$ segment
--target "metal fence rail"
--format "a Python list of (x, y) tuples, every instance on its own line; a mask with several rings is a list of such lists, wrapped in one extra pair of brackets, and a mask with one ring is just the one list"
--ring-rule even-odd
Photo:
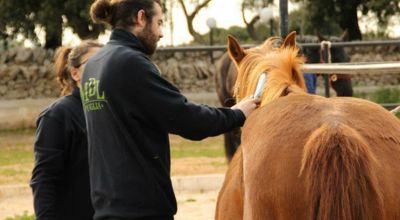
[[(172, 47), (158, 48), (157, 51), (162, 53), (185, 52), (199, 52), (226, 51), (228, 45), (215, 45), (213, 46), (198, 46), (176, 47)], [(400, 45), (400, 40), (376, 40), (372, 41), (363, 41), (341, 42), (332, 42), (330, 47), (362, 47), (379, 46), (383, 46)], [(317, 43), (298, 43), (298, 45), (304, 48), (319, 48), (321, 44)], [(247, 44), (242, 46), (245, 48), (251, 48), (257, 45), (251, 45)]]
[(380, 63), (333, 63), (329, 64), (325, 63), (321, 64), (302, 64), (302, 71), (307, 73), (322, 74), (383, 74), (396, 73), (400, 73), (400, 62), (384, 62)]
[(395, 108), (400, 105), (400, 103), (384, 103), (379, 105), (381, 105), (381, 106), (389, 110), (391, 110)]
[[(328, 63), (320, 64), (304, 64), (302, 67), (302, 71), (309, 73), (320, 74), (381, 74), (400, 73), (400, 62), (386, 62), (384, 63), (342, 63), (326, 64)], [(331, 48), (340, 47), (362, 47), (385, 46), (390, 46), (395, 45), (400, 46), (400, 40), (375, 40), (371, 41), (363, 41), (341, 42), (331, 42)], [(209, 52), (212, 58), (212, 52), (217, 51), (227, 51), (227, 45), (215, 45), (213, 46), (193, 46), (183, 47), (163, 48), (159, 48), (157, 51), (161, 53), (188, 52)], [(299, 46), (303, 48), (317, 48), (321, 47), (321, 43), (298, 43)], [(330, 97), (328, 76), (324, 75), (325, 85), (325, 96)], [(399, 103), (382, 104), (382, 106), (390, 110), (399, 105)], [(250, 48), (257, 45), (242, 45), (243, 48)], [(326, 47), (326, 51), (328, 51)]]

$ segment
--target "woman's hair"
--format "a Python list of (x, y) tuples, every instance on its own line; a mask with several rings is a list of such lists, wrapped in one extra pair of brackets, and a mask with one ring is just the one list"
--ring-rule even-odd
[(81, 42), (78, 46), (74, 47), (61, 47), (57, 49), (54, 59), (55, 59), (54, 68), (57, 77), (57, 81), (61, 84), (61, 95), (66, 95), (72, 91), (73, 87), (77, 86), (77, 82), (72, 79), (70, 70), (73, 68), (79, 68), (83, 63), (82, 56), (86, 54), (91, 48), (102, 47), (103, 45), (96, 42), (92, 40), (87, 40)]
[(147, 21), (151, 21), (151, 20), (155, 13), (154, 10), (154, 2), (158, 3), (161, 7), (161, 0), (96, 0), (91, 6), (90, 11), (90, 15), (92, 19), (95, 23), (105, 23), (110, 25), (114, 28), (116, 27), (127, 28), (133, 26), (137, 15), (140, 10), (144, 10)]

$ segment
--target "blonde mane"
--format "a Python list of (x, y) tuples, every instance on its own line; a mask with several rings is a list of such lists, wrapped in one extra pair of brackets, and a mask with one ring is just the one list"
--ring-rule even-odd
[(267, 79), (260, 98), (262, 106), (276, 99), (285, 94), (286, 89), (291, 85), (296, 85), (305, 91), (306, 88), (300, 66), (305, 62), (305, 58), (303, 56), (299, 56), (299, 48), (295, 47), (276, 47), (278, 38), (269, 38), (265, 43), (258, 47), (246, 50), (246, 55), (241, 62), (237, 64), (238, 74), (235, 86), (235, 98), (239, 101), (254, 94), (259, 77), (262, 73), (266, 73)]

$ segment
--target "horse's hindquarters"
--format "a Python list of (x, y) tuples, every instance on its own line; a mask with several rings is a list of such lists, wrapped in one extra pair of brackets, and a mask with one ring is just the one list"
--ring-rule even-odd
[[(359, 191), (363, 195), (373, 189), (379, 194), (383, 195), (384, 214), (388, 220), (400, 216), (400, 191), (393, 189), (400, 184), (400, 156), (399, 141), (400, 126), (398, 120), (382, 109), (371, 103), (355, 99), (326, 99), (321, 97), (304, 95), (296, 95), (279, 99), (266, 106), (255, 113), (246, 121), (242, 136), (244, 187), (245, 191), (244, 208), (245, 219), (311, 219), (317, 210), (312, 211), (311, 199), (307, 191), (309, 186), (305, 176), (300, 174), (304, 152), (304, 147), (312, 134), (324, 124), (333, 125), (342, 124), (354, 130), (365, 142), (364, 147), (371, 156), (364, 156), (357, 151), (349, 163), (356, 163), (366, 164), (365, 171), (351, 172), (346, 178), (356, 180), (347, 182), (356, 185), (355, 190), (360, 187), (366, 187), (366, 191)], [(365, 207), (376, 207), (371, 209), (378, 210), (379, 196), (367, 195), (353, 198), (354, 191), (349, 190), (344, 194), (355, 201), (345, 204), (341, 199), (347, 198), (336, 198), (340, 205), (360, 202), (365, 209), (349, 219), (357, 219), (356, 217), (369, 212)], [(339, 169), (329, 169), (325, 172), (335, 172), (326, 183), (336, 183), (346, 173), (345, 166), (338, 165)], [(335, 162), (344, 163), (340, 158), (348, 156), (346, 152), (342, 152), (338, 160), (334, 161), (332, 157), (326, 156), (322, 163), (335, 168)], [(332, 173), (325, 173), (315, 177), (318, 184), (324, 184), (323, 178)], [(368, 218), (375, 219), (385, 219), (377, 211)], [(333, 155), (338, 155), (337, 149), (351, 149), (351, 147), (338, 148), (333, 143)], [(355, 206), (343, 207), (343, 209), (350, 209), (349, 213), (356, 213)], [(366, 186), (359, 182), (359, 178), (366, 178)], [(377, 179), (377, 184), (375, 185), (367, 181)], [(340, 208), (333, 208), (335, 213), (341, 212)], [(341, 147), (349, 142), (339, 142)], [(344, 140), (343, 136), (338, 135), (337, 138)], [(370, 198), (365, 201), (357, 201), (366, 198)], [(326, 153), (331, 152), (324, 150), (320, 153)], [(368, 174), (371, 168), (373, 174)], [(376, 163), (371, 162), (375, 157)], [(328, 141), (337, 141), (333, 138)], [(368, 205), (363, 202), (377, 205)]]

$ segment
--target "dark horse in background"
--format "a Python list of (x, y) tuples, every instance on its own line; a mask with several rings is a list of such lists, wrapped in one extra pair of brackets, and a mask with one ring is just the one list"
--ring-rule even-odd
[[(318, 48), (301, 48), (302, 52), (306, 58), (306, 63), (330, 63), (328, 62), (337, 63), (341, 63), (350, 62), (350, 58), (345, 51), (343, 47), (332, 47), (328, 52), (331, 56), (331, 60), (325, 60), (324, 53), (324, 49)], [(337, 96), (346, 96), (350, 97), (353, 96), (353, 89), (351, 81), (351, 74), (333, 74), (329, 76), (329, 81), (330, 85), (335, 91)], [(311, 36), (302, 36), (296, 38), (297, 42), (302, 43), (320, 43), (324, 41), (335, 42), (342, 42), (348, 40), (348, 32), (346, 31), (339, 37), (332, 36), (328, 38), (326, 38), (318, 34), (317, 37)]]
[[(214, 76), (216, 85), (216, 89), (219, 100), (223, 107), (231, 107), (236, 104), (235, 100), (233, 96), (234, 92), (234, 86), (237, 76), (237, 72), (234, 65), (229, 57), (228, 53), (224, 53), (221, 58), (217, 62), (217, 70)], [(352, 96), (353, 94), (350, 75), (344, 74), (335, 74), (336, 81), (330, 80), (330, 84), (336, 92), (337, 96)], [(224, 134), (224, 146), (226, 156), (229, 162), (240, 144), (240, 138), (241, 132), (239, 128)], [(333, 37), (326, 38), (318, 34), (317, 36), (298, 36), (295, 41), (302, 43), (319, 43), (323, 41), (340, 42), (347, 41), (348, 35), (346, 30), (341, 37), (331, 36)], [(306, 63), (318, 63), (325, 62), (323, 58), (323, 51), (319, 48), (301, 48), (301, 52), (306, 58)], [(330, 49), (331, 59), (332, 63), (350, 62), (350, 58), (342, 47), (335, 47)]]

